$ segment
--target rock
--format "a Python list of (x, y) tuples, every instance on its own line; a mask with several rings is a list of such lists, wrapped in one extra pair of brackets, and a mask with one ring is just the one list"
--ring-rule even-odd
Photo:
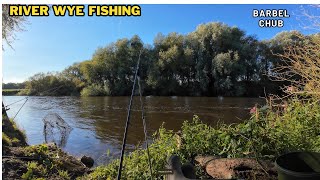
[(220, 158), (216, 156), (196, 156), (194, 159), (200, 166), (205, 167), (207, 164), (208, 163), (213, 160)]
[(273, 163), (266, 161), (259, 161), (259, 163), (256, 159), (246, 158), (217, 158), (213, 156), (196, 156), (195, 161), (201, 166), (205, 168), (207, 173), (214, 179), (230, 179), (234, 178), (255, 179), (262, 179), (260, 180), (269, 179), (277, 179), (277, 174)]
[(87, 167), (90, 168), (94, 165), (94, 161), (93, 158), (92, 158), (88, 156), (84, 156), (81, 158), (81, 162)]

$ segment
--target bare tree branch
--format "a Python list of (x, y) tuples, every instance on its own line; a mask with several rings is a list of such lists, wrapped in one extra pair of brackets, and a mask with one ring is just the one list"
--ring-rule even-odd
[[(9, 16), (9, 5), (7, 4), (3, 4), (2, 7), (2, 40), (4, 40), (9, 46), (9, 47), (13, 48), (12, 45), (13, 41), (16, 40), (16, 34), (14, 33), (24, 31), (24, 25), (27, 21), (26, 22), (26, 17), (22, 16)], [(2, 49), (4, 50), (4, 48), (2, 45)]]

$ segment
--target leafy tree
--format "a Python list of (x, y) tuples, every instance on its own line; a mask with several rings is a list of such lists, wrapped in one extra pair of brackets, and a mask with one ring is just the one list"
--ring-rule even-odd
[(20, 92), (22, 93), (20, 94), (27, 95), (32, 95), (51, 96), (72, 95), (74, 95), (78, 94), (79, 93), (75, 92), (75, 87), (76, 85), (72, 82), (64, 78), (62, 78), (56, 73), (39, 73), (29, 78), (29, 80), (25, 82), (27, 88)]
[(85, 83), (85, 78), (83, 74), (80, 69), (81, 65), (80, 63), (75, 63), (71, 66), (70, 66), (61, 72), (60, 76), (61, 78), (65, 78), (66, 81), (68, 81), (72, 82), (75, 86), (76, 87), (75, 91), (79, 92), (84, 88), (86, 84)]
[[(186, 35), (171, 32), (167, 35), (159, 34), (155, 37), (153, 45), (147, 45), (142, 42), (139, 36), (135, 35), (131, 38), (120, 39), (104, 47), (99, 47), (93, 54), (91, 59), (78, 63), (68, 67), (60, 73), (36, 74), (26, 83), (26, 87), (30, 89), (26, 94), (36, 95), (57, 86), (63, 86), (58, 93), (47, 93), (52, 95), (69, 94), (81, 94), (86, 96), (111, 95), (130, 95), (137, 61), (140, 55), (140, 66), (139, 75), (144, 95), (161, 95), (224, 96), (263, 96), (264, 92), (276, 94), (281, 92), (279, 86), (290, 83), (289, 81), (271, 82), (269, 77), (278, 75), (277, 67), (283, 67), (285, 62), (276, 54), (283, 54), (287, 47), (294, 46), (302, 47), (313, 44), (312, 35), (306, 36), (297, 31), (283, 31), (270, 40), (259, 41), (253, 36), (248, 35), (242, 30), (236, 27), (231, 27), (222, 23), (213, 22), (199, 25), (196, 30)], [(299, 75), (294, 78), (301, 78)]]
[(237, 52), (229, 51), (230, 52), (217, 54), (212, 61), (212, 73), (218, 80), (216, 83), (216, 91), (220, 94), (224, 92), (230, 92), (231, 94), (234, 84), (235, 80), (234, 77), (236, 77), (234, 73), (234, 69), (235, 69), (237, 65), (237, 61), (239, 61), (239, 56)]

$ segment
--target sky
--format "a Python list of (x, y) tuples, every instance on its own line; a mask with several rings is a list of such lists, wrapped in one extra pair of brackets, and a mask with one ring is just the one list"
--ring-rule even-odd
[[(222, 22), (230, 26), (236, 26), (243, 30), (249, 35), (254, 35), (260, 40), (269, 39), (273, 37), (278, 33), (282, 31), (295, 30), (299, 30), (305, 34), (315, 33), (315, 30), (306, 30), (302, 28), (301, 11), (301, 5), (141, 5), (141, 17), (77, 17), (73, 16), (69, 17), (55, 17), (51, 12), (49, 17), (29, 17), (28, 22), (25, 26), (25, 31), (17, 33), (17, 39), (12, 45), (14, 49), (4, 45), (4, 50), (2, 54), (3, 71), (3, 75), (2, 79), (4, 83), (13, 82), (23, 82), (33, 75), (40, 72), (47, 72), (60, 71), (76, 62), (80, 62), (85, 60), (89, 60), (97, 48), (105, 46), (121, 38), (129, 38), (136, 34), (147, 44), (152, 44), (154, 38), (158, 33), (167, 34), (171, 32), (177, 32), (181, 34), (187, 34), (195, 30), (198, 25), (210, 22)], [(286, 9), (290, 15), (290, 18), (284, 18), (284, 27), (280, 28), (261, 28), (257, 25), (260, 18), (253, 18), (252, 13), (253, 9)], [(304, 5), (303, 7), (308, 10), (310, 5)]]

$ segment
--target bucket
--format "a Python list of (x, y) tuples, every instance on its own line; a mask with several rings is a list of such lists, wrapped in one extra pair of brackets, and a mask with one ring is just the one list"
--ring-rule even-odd
[(276, 166), (278, 173), (278, 180), (320, 180), (320, 153), (310, 152), (291, 152), (293, 153), (289, 153), (279, 156), (276, 160)]

